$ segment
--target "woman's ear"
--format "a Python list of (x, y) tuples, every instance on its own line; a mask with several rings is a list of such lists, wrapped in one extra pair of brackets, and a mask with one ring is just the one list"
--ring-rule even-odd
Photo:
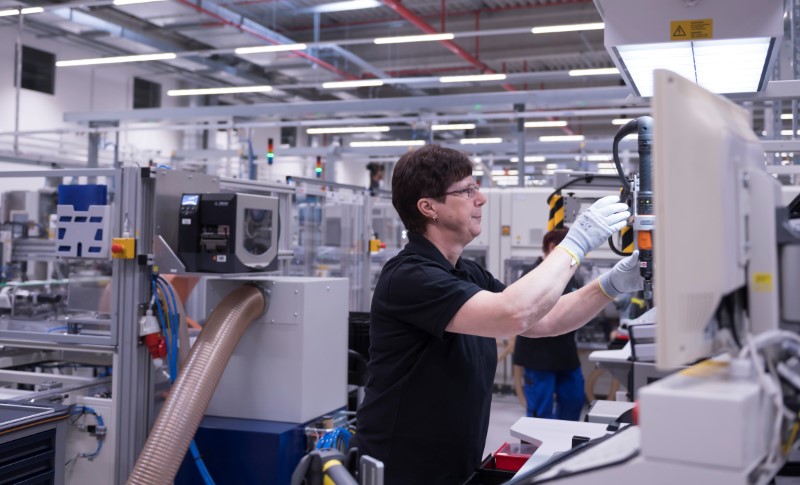
[(417, 207), (421, 214), (425, 217), (431, 219), (436, 219), (436, 208), (434, 202), (429, 198), (420, 198), (417, 203)]

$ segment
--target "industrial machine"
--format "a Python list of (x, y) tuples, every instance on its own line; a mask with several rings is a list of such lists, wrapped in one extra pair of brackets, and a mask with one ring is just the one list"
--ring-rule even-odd
[(278, 198), (238, 193), (213, 193), (209, 194), (183, 194), (179, 210), (178, 254), (188, 272), (236, 273), (250, 271), (271, 271), (277, 269), (278, 211)]
[[(742, 109), (669, 71), (655, 71), (654, 199), (659, 228), (655, 235), (654, 293), (656, 305), (656, 367), (665, 370), (701, 362), (641, 388), (639, 395), (638, 425), (593, 441), (517, 475), (509, 484), (546, 482), (558, 476), (558, 483), (691, 483), (736, 484), (769, 483), (782, 467), (791, 451), (797, 447), (799, 378), (797, 369), (800, 319), (795, 296), (800, 270), (800, 226), (797, 212), (783, 204), (779, 185), (764, 169), (764, 153)], [(705, 217), (688, 216), (700, 207)], [(696, 245), (699, 234), (703, 245)]]

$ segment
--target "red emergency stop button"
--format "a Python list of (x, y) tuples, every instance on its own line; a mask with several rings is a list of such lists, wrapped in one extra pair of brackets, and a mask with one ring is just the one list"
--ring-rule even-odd
[(111, 245), (111, 249), (112, 253), (118, 254), (124, 252), (125, 248), (122, 244), (116, 243)]

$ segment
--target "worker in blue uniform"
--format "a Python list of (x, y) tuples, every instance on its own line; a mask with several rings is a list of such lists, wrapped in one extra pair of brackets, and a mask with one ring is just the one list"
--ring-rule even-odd
[(562, 243), (534, 270), (507, 287), (478, 264), (461, 257), (464, 247), (481, 232), (482, 208), (487, 201), (473, 177), (471, 161), (462, 152), (430, 144), (400, 157), (392, 176), (392, 202), (408, 231), (408, 245), (384, 266), (375, 289), (370, 315), (370, 358), (364, 399), (358, 410), (355, 441), (361, 452), (385, 463), (385, 485), (432, 484), (459, 484), (465, 482), (479, 464), (487, 433), (497, 355), (495, 340), (520, 334), (531, 337), (562, 335), (583, 325), (608, 304), (611, 295), (633, 291), (643, 287), (634, 256), (627, 258), (599, 279), (563, 297), (561, 293), (586, 254), (624, 226), (630, 213), (615, 195), (601, 199), (580, 215)]
[[(517, 335), (512, 360), (513, 364), (523, 367), (523, 389), (526, 402), (526, 413), (528, 417), (549, 418), (578, 421), (585, 401), (584, 381), (577, 350), (575, 330), (564, 334), (551, 337), (531, 338)], [(540, 265), (555, 249), (567, 235), (567, 229), (554, 229), (544, 235), (542, 244), (543, 254), (525, 274)], [(564, 294), (578, 290), (581, 285), (574, 275), (564, 288)]]

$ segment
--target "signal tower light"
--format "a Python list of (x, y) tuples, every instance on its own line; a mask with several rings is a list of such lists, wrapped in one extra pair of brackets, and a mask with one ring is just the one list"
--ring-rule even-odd
[(319, 178), (321, 177), (323, 172), (323, 168), (321, 158), (321, 156), (317, 156), (315, 169), (316, 177)]
[(272, 165), (274, 160), (274, 150), (273, 139), (269, 137), (268, 141), (267, 154), (267, 161), (268, 165)]

